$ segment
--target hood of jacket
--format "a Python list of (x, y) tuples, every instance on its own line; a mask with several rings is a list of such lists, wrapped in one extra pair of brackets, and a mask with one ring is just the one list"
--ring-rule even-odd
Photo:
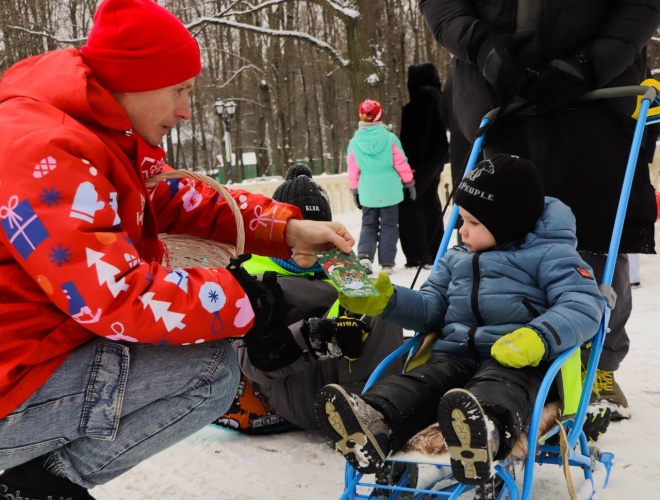
[(436, 67), (431, 63), (424, 63), (420, 64), (412, 65), (408, 67), (408, 73), (407, 86), (410, 97), (412, 99), (418, 94), (423, 91), (425, 87), (427, 91), (431, 89), (441, 90), (441, 81)]
[(363, 154), (373, 157), (379, 157), (386, 149), (390, 151), (392, 144), (388, 137), (390, 132), (384, 124), (379, 122), (371, 126), (360, 128), (355, 132), (352, 145)]
[(101, 86), (81, 59), (79, 51), (73, 47), (42, 54), (19, 62), (6, 71), (0, 80), (0, 103), (15, 98), (24, 98), (51, 105), (56, 109), (87, 125), (112, 129), (123, 132), (132, 128), (131, 123), (123, 108), (119, 105), (110, 92)]
[[(546, 202), (544, 209), (540, 217), (535, 224), (534, 230), (526, 235), (521, 245), (522, 248), (534, 246), (542, 243), (546, 243), (550, 240), (555, 242), (568, 244), (575, 248), (577, 247), (576, 224), (575, 216), (569, 207), (558, 199), (551, 197), (545, 197)], [(511, 244), (506, 244), (495, 248), (502, 249)]]

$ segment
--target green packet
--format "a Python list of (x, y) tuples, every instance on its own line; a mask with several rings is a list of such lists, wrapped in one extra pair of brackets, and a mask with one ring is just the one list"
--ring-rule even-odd
[(326, 274), (337, 286), (346, 295), (352, 297), (363, 297), (378, 296), (379, 292), (375, 287), (354, 253), (348, 254), (336, 249), (326, 252), (319, 252), (315, 253), (316, 257), (323, 268)]

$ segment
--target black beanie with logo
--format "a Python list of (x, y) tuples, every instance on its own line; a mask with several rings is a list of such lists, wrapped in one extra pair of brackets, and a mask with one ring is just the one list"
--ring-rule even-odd
[(273, 200), (290, 204), (296, 206), (300, 209), (304, 220), (327, 221), (332, 221), (332, 214), (329, 197), (327, 193), (322, 187), (312, 180), (312, 172), (306, 165), (300, 164), (293, 164), (286, 173), (285, 182), (279, 186), (274, 192), (272, 196)]
[(474, 168), (460, 183), (456, 191), (455, 200), (457, 204), (476, 218), (490, 231), (498, 245), (520, 239), (533, 230), (536, 222), (542, 214), (545, 205), (544, 190), (541, 178), (536, 168), (530, 161), (513, 155), (497, 154), (490, 158), (479, 162)]

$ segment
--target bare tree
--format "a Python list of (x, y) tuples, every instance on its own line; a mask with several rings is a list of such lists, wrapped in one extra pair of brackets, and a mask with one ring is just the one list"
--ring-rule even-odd
[[(405, 88), (406, 66), (412, 62), (435, 61), (443, 74), (450, 58), (428, 35), (414, 0), (256, 0), (161, 0), (162, 4), (181, 18), (199, 42), (205, 69), (198, 79), (192, 94), (192, 117), (189, 123), (181, 124), (167, 140), (168, 160), (176, 168), (211, 169), (218, 165), (217, 158), (223, 152), (222, 127), (213, 107), (216, 98), (231, 99), (239, 104), (231, 131), (237, 162), (237, 180), (243, 177), (242, 152), (255, 152), (257, 160), (257, 175), (282, 174), (292, 162), (304, 161), (317, 172), (335, 172), (341, 170), (345, 148), (356, 126), (358, 102), (366, 98), (376, 98), (384, 104), (387, 122), (398, 126), (400, 109), (407, 98)], [(68, 46), (82, 46), (90, 27), (98, 0), (0, 0), (0, 75), (16, 61), (47, 51)]]

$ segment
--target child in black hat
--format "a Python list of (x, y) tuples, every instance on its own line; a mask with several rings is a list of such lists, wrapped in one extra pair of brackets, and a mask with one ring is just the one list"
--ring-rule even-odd
[(464, 223), (461, 229), (464, 244), (450, 249), (418, 292), (391, 284), (387, 275), (381, 273), (375, 283), (381, 296), (369, 298), (353, 298), (340, 295), (340, 303), (351, 311), (378, 316), (409, 330), (438, 333), (429, 360), (405, 373), (380, 380), (359, 397), (335, 385), (326, 386), (317, 401), (317, 413), (322, 430), (356, 470), (370, 474), (381, 468), (388, 454), (400, 450), (409, 438), (434, 422), (438, 422), (450, 455), (453, 474), (462, 483), (482, 485), (491, 481), (493, 461), (507, 457), (529, 417), (542, 380), (551, 361), (566, 350), (589, 340), (597, 331), (605, 303), (589, 268), (576, 251), (575, 218), (567, 206), (555, 198), (545, 197), (540, 177), (531, 162), (512, 155), (497, 155), (480, 163), (459, 185), (456, 197)]
[(297, 206), (301, 210), (303, 218), (307, 220), (326, 221), (332, 221), (332, 214), (330, 200), (328, 195), (324, 188), (315, 182), (312, 178), (312, 172), (306, 165), (297, 163), (290, 167), (286, 173), (285, 182), (276, 188), (272, 196), (272, 200), (288, 203)]
[[(403, 340), (402, 329), (381, 319), (362, 316), (358, 318), (346, 317), (339, 307), (337, 290), (327, 277), (313, 255), (294, 253), (290, 260), (255, 255), (243, 265), (250, 274), (261, 275), (267, 272), (275, 272), (284, 297), (282, 309), (288, 328), (284, 335), (293, 337), (299, 350), (292, 353), (267, 349), (267, 357), (274, 359), (285, 354), (291, 363), (274, 371), (255, 366), (242, 340), (233, 343), (243, 375), (241, 386), (230, 411), (215, 420), (214, 424), (253, 434), (264, 434), (283, 431), (298, 427), (308, 430), (319, 430), (314, 410), (314, 398), (326, 384), (339, 383), (351, 390), (360, 391), (373, 371), (386, 356), (401, 345)], [(272, 199), (297, 206), (305, 219), (324, 221), (333, 220), (329, 198), (323, 187), (316, 183), (309, 168), (301, 164), (295, 164), (288, 170), (284, 182), (273, 192)], [(403, 364), (398, 362), (388, 369), (388, 373), (400, 373)]]

